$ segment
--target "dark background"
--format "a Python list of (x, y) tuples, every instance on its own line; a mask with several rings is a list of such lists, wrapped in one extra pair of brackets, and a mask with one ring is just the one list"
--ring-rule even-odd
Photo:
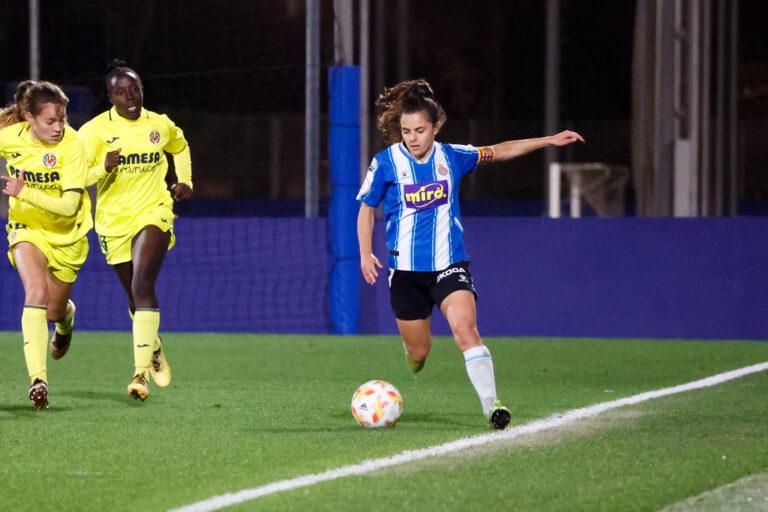
[[(165, 1), (124, 2), (85, 0), (58, 2), (41, 2), (41, 77), (65, 85), (72, 100), (70, 121), (76, 126), (108, 107), (102, 81), (107, 62), (114, 57), (123, 58), (141, 74), (145, 87), (145, 105), (151, 110), (166, 113), (186, 131), (193, 154), (197, 201), (189, 205), (190, 213), (212, 213), (301, 214), (304, 185), (303, 149), (305, 38), (305, 6), (303, 1)], [(489, 144), (508, 139), (543, 135), (544, 100), (545, 2), (529, 0), (473, 1), (448, 0), (408, 2), (410, 78), (423, 77), (431, 82), (448, 113), (448, 122), (440, 138), (446, 142)], [(589, 144), (570, 147), (559, 155), (564, 161), (595, 161), (630, 166), (631, 75), (635, 1), (563, 0), (561, 10), (561, 127), (579, 130)], [(768, 16), (768, 1), (742, 0), (739, 7), (739, 157), (742, 211), (760, 212), (759, 204), (768, 199), (768, 45), (764, 24)], [(466, 213), (539, 215), (543, 214), (543, 154), (539, 153), (483, 171), (463, 184)], [(27, 2), (0, 0), (0, 82), (6, 83), (6, 100), (28, 72)], [(397, 2), (387, 0), (384, 19), (372, 18), (372, 32), (385, 31), (384, 84), (391, 85), (399, 81)], [(333, 66), (333, 1), (322, 1), (322, 67)], [(270, 182), (270, 161), (279, 161), (279, 185)], [(324, 158), (322, 171), (322, 195), (327, 195), (327, 162)], [(279, 150), (273, 143), (275, 122), (280, 127)], [(323, 73), (323, 109), (325, 113), (327, 74)], [(384, 146), (375, 133), (371, 152)], [(632, 201), (631, 179), (627, 197)]]

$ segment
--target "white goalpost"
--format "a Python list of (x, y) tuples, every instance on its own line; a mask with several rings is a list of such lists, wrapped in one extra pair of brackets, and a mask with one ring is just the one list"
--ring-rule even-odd
[(568, 163), (552, 162), (548, 169), (548, 184), (550, 192), (548, 202), (548, 217), (553, 218), (560, 218), (562, 214), (561, 194), (562, 188), (562, 175), (566, 176), (569, 184), (569, 212), (571, 218), (580, 218), (582, 214), (582, 200), (586, 201), (595, 211), (598, 217), (619, 217), (624, 216), (625, 204), (625, 188), (630, 173), (625, 166), (614, 166), (603, 163)]

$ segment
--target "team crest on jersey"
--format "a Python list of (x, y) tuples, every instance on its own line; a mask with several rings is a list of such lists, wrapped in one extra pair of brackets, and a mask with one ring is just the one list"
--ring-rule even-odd
[(160, 141), (161, 137), (160, 133), (156, 130), (152, 130), (149, 136), (149, 140), (154, 144), (158, 144)]
[(47, 153), (43, 156), (42, 161), (43, 165), (48, 168), (52, 168), (56, 166), (57, 162), (57, 158), (55, 154), (53, 153)]
[(410, 208), (420, 210), (432, 209), (448, 203), (448, 181), (435, 181), (431, 182), (416, 184), (404, 184), (404, 196), (406, 206)]
[(442, 176), (446, 176), (448, 174), (448, 170), (446, 166), (442, 163), (441, 162), (438, 166), (437, 170), (438, 174)]

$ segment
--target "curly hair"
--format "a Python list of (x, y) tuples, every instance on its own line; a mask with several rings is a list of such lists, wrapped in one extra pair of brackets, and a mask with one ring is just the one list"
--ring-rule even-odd
[(430, 121), (434, 124), (437, 130), (445, 124), (447, 117), (443, 108), (435, 98), (434, 90), (424, 78), (402, 82), (384, 90), (375, 103), (377, 110), (377, 125), (382, 135), (389, 145), (403, 141), (400, 126), (400, 119), (403, 114), (425, 111)]
[(69, 99), (58, 85), (45, 81), (37, 81), (28, 80), (18, 83), (17, 90), (13, 102), (0, 110), (0, 128), (24, 121), (24, 114), (28, 112), (35, 116), (41, 112), (43, 104), (48, 103), (59, 105), (66, 109)]

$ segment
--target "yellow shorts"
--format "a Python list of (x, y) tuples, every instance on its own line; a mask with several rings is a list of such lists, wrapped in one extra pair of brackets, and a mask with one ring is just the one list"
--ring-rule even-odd
[(170, 232), (169, 251), (175, 244), (175, 236), (173, 229), (174, 214), (171, 207), (162, 205), (139, 216), (135, 219), (131, 229), (126, 232), (126, 234), (118, 236), (109, 236), (99, 235), (98, 238), (100, 247), (106, 258), (108, 265), (114, 265), (131, 261), (132, 257), (132, 242), (136, 235), (147, 226), (152, 225), (158, 227), (164, 232)]
[(73, 244), (62, 246), (51, 246), (40, 232), (24, 227), (11, 228), (10, 223), (7, 228), (9, 249), (7, 254), (11, 263), (15, 268), (15, 261), (11, 250), (20, 242), (27, 242), (32, 244), (44, 254), (47, 259), (47, 269), (59, 280), (66, 283), (75, 283), (79, 271), (85, 262), (88, 254), (89, 248), (87, 237), (82, 238)]

